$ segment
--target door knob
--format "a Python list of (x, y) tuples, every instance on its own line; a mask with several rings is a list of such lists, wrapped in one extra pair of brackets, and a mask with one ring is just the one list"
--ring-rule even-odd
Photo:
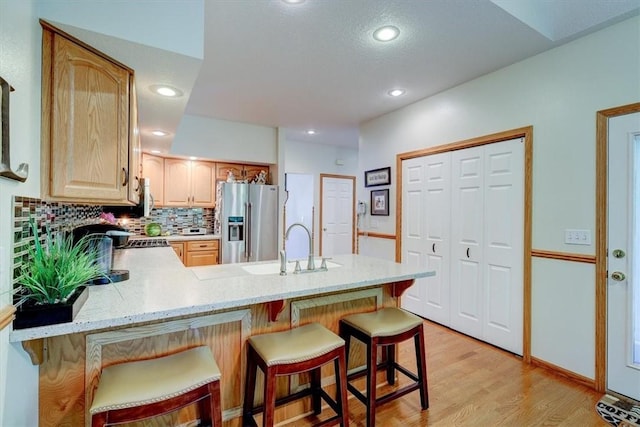
[(620, 258), (624, 258), (626, 254), (625, 253), (623, 250), (619, 249), (614, 249), (612, 253), (613, 257), (620, 259)]
[(618, 271), (611, 273), (611, 279), (615, 281), (621, 281), (625, 280), (626, 277), (624, 273)]

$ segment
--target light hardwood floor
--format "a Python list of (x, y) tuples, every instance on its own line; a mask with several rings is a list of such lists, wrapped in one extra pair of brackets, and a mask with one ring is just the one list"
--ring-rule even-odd
[[(377, 413), (377, 426), (385, 426), (554, 426), (604, 426), (608, 425), (596, 414), (594, 407), (601, 394), (587, 387), (557, 375), (543, 368), (524, 364), (519, 357), (450, 330), (437, 324), (425, 321), (430, 407), (427, 411), (420, 411), (419, 393), (415, 392), (380, 407)], [(358, 427), (365, 425), (364, 405), (354, 399), (349, 399), (351, 425)], [(412, 342), (404, 343), (400, 349), (400, 360), (404, 361), (411, 367), (415, 366)]]
[[(440, 325), (425, 321), (430, 407), (427, 411), (421, 411), (418, 391), (379, 407), (377, 414), (377, 427), (450, 426), (511, 426), (515, 427), (544, 426), (608, 426), (595, 412), (594, 407), (601, 395), (585, 386), (555, 374), (544, 368), (524, 364), (519, 357), (455, 332)], [(364, 404), (349, 396), (350, 427), (365, 427), (365, 417)], [(415, 371), (413, 341), (401, 344), (398, 357), (411, 369)], [(311, 425), (308, 419), (287, 423), (287, 427)], [(400, 385), (404, 381), (401, 374)]]

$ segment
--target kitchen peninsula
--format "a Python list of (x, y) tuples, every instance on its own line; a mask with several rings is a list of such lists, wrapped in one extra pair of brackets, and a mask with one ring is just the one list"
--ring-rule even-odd
[[(417, 278), (430, 276), (434, 273), (388, 261), (356, 255), (335, 256), (329, 263), (327, 271), (280, 276), (278, 262), (266, 262), (185, 268), (170, 247), (116, 251), (114, 267), (130, 270), (130, 280), (116, 284), (90, 287), (89, 298), (72, 323), (12, 331), (10, 341), (21, 342), (34, 363), (40, 364), (39, 399), (40, 426), (85, 425), (85, 409), (89, 404), (101, 367), (123, 361), (156, 357), (199, 345), (210, 346), (222, 371), (222, 395), (225, 425), (238, 425), (243, 396), (244, 356), (244, 342), (250, 335), (287, 329), (316, 320), (336, 332), (341, 317), (354, 313), (374, 310), (381, 307), (398, 305), (398, 296)], [(185, 409), (168, 422), (176, 426), (194, 414)], [(303, 378), (294, 377), (290, 384), (284, 382), (278, 387), (284, 392), (287, 388), (296, 389)], [(286, 416), (302, 412), (307, 409), (293, 407)], [(354, 346), (355, 353), (362, 350)]]

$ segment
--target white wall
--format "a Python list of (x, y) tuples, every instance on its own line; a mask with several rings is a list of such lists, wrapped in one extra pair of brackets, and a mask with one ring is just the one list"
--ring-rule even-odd
[(278, 162), (277, 151), (277, 135), (276, 128), (189, 115), (183, 115), (171, 148), (171, 154), (195, 156), (225, 161), (236, 162), (241, 161), (274, 164)]
[[(640, 18), (635, 17), (621, 23), (464, 84), (369, 122), (361, 126), (360, 171), (391, 165), (395, 177), (395, 155), (399, 153), (458, 141), (533, 124), (533, 248), (574, 253), (595, 254), (594, 246), (569, 246), (564, 244), (564, 228), (590, 229), (595, 234), (595, 113), (599, 110), (640, 101), (640, 50), (639, 46)], [(595, 276), (580, 263), (562, 262), (554, 266), (554, 275), (546, 274), (547, 263), (535, 262), (533, 268), (533, 356), (590, 378), (595, 376), (593, 301)], [(388, 218), (379, 220), (378, 232), (395, 233), (395, 184), (391, 188), (391, 214)], [(571, 317), (571, 328), (553, 327)], [(369, 192), (360, 187), (359, 198), (367, 200)], [(578, 308), (573, 302), (572, 295), (582, 303)], [(579, 362), (572, 354), (582, 354)], [(361, 240), (361, 247), (368, 244)]]
[(37, 0), (39, 14), (48, 20), (70, 25), (114, 37), (197, 58), (202, 58), (204, 49), (204, 0), (165, 0), (161, 1), (151, 0), (122, 1), (86, 0), (69, 2), (68, 0)]
[[(320, 206), (320, 174), (331, 174), (351, 176), (356, 176), (356, 187), (361, 180), (358, 172), (358, 150), (329, 144), (320, 144), (286, 140), (280, 140), (279, 148), (283, 154), (280, 166), (283, 173), (300, 173), (313, 175), (314, 186), (313, 190), (315, 211), (314, 216), (315, 237), (314, 253), (319, 254), (319, 241), (318, 237)], [(343, 164), (337, 165), (336, 160), (340, 160)]]
[[(0, 308), (11, 302), (10, 294), (12, 271), (10, 259), (12, 252), (12, 195), (40, 197), (40, 71), (41, 33), (33, 3), (29, 0), (1, 0), (0, 5), (0, 75), (16, 89), (10, 96), (10, 134), (11, 166), (15, 169), (19, 163), (27, 162), (31, 170), (25, 184), (0, 177)], [(38, 424), (38, 393), (38, 368), (32, 365), (26, 353), (18, 343), (8, 343), (10, 326), (0, 332), (0, 426), (34, 426)]]

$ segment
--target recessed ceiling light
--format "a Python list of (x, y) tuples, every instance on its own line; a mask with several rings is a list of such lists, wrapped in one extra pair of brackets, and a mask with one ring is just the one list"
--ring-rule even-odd
[(388, 94), (393, 97), (398, 97), (404, 94), (405, 92), (404, 90), (400, 89), (394, 89), (390, 91), (389, 90)]
[(167, 85), (154, 85), (150, 86), (150, 88), (153, 92), (166, 97), (179, 97), (183, 95), (182, 91), (174, 87)]
[(314, 135), (316, 134), (316, 130), (312, 129), (310, 129), (305, 132), (309, 135)]
[(374, 31), (373, 36), (376, 40), (385, 42), (390, 41), (398, 37), (400, 31), (397, 27), (393, 26), (384, 26)]
[(156, 154), (161, 154), (161, 151), (159, 150), (151, 150), (151, 153)]
[(165, 136), (169, 133), (161, 130), (155, 130), (151, 132), (151, 133), (156, 136)]
[(306, 0), (281, 0), (285, 3), (290, 4), (300, 4), (304, 2)]
[(192, 160), (197, 160), (198, 158), (194, 156), (190, 156), (189, 159)]

